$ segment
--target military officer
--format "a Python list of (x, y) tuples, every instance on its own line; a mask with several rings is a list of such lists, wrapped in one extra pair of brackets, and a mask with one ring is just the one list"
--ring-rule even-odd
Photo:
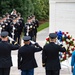
[(39, 27), (39, 23), (37, 19), (36, 20), (35, 15), (32, 15), (32, 20), (33, 26), (34, 36), (34, 40), (36, 43), (37, 33), (37, 28)]
[(2, 24), (1, 23), (2, 17), (0, 17), (0, 35), (1, 33), (2, 27), (1, 26)]
[(61, 67), (60, 64), (59, 56), (59, 52), (65, 52), (66, 51), (65, 47), (62, 47), (56, 44), (55, 45), (57, 34), (55, 33), (50, 33), (49, 36), (49, 42), (50, 40), (49, 44), (47, 44), (43, 47), (42, 58), (42, 62), (44, 67), (45, 65), (46, 75), (59, 75)]
[(8, 13), (6, 13), (6, 20), (7, 24), (8, 24), (6, 29), (7, 29), (8, 32), (10, 37), (12, 37), (11, 33), (11, 29), (12, 31), (10, 24), (11, 26), (12, 20), (10, 17), (10, 14)]
[(2, 17), (0, 17), (0, 33), (1, 31), (2, 21)]
[(24, 35), (28, 35), (27, 36), (29, 35), (31, 38), (32, 41), (34, 36), (33, 25), (31, 21), (31, 17), (28, 17), (26, 24), (25, 22), (24, 31)]
[(14, 17), (12, 23), (10, 24), (11, 28), (12, 38), (16, 41), (17, 41), (18, 31), (17, 32), (18, 25), (16, 21), (18, 20)]
[(17, 22), (17, 28), (18, 34), (17, 39), (18, 37), (18, 43), (21, 44), (21, 35), (23, 30), (24, 24), (24, 19), (22, 18), (20, 13), (18, 13)]
[[(21, 71), (21, 75), (34, 75), (34, 68), (38, 67), (37, 66), (37, 65), (34, 55), (35, 52), (38, 52), (42, 50), (42, 47), (37, 43), (36, 42), (33, 46), (32, 43), (30, 46), (30, 41), (31, 37), (29, 36), (24, 36), (23, 41), (24, 39), (24, 45), (19, 49), (18, 54), (18, 69), (22, 70)], [(36, 47), (35, 48), (35, 46), (36, 46)]]
[(16, 17), (15, 18), (17, 17), (17, 13), (16, 9), (12, 9), (14, 10), (11, 12), (10, 18)]
[(2, 17), (0, 17), (0, 25), (1, 23)]
[(13, 50), (17, 50), (19, 47), (19, 45), (15, 43), (14, 45), (9, 43), (8, 42), (8, 32), (7, 31), (3, 31), (2, 33), (1, 31), (1, 39), (2, 41), (0, 43), (0, 75), (10, 75), (10, 69), (12, 65), (11, 51)]
[(0, 17), (0, 35), (2, 30), (3, 21), (2, 17)]
[(6, 16), (4, 15), (3, 14), (1, 26), (2, 27), (2, 31), (5, 31), (6, 29), (6, 23), (5, 25), (6, 20)]

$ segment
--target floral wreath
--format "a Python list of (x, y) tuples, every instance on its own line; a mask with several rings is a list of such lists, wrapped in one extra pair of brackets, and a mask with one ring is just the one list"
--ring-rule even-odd
[[(58, 31), (54, 32), (57, 34), (57, 42), (55, 42), (59, 45), (61, 45), (65, 46), (65, 47), (67, 51), (62, 53), (61, 51), (59, 54), (60, 61), (68, 60), (66, 59), (70, 57), (71, 57), (73, 50), (74, 52), (75, 46), (75, 38), (74, 40), (70, 34), (69, 36), (69, 32), (64, 32), (60, 31), (56, 32)], [(50, 37), (46, 38), (46, 44), (49, 43), (49, 38)]]

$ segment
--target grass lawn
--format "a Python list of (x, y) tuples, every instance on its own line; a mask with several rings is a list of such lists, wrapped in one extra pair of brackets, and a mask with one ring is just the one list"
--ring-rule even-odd
[(49, 22), (45, 22), (45, 23), (40, 25), (38, 28), (38, 32), (48, 27), (49, 27)]

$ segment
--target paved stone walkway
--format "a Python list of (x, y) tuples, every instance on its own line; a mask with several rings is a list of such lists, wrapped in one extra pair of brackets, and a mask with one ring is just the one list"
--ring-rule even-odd
[[(45, 75), (45, 70), (42, 66), (41, 53), (42, 52), (37, 52), (39, 53), (35, 53), (35, 57), (38, 65), (38, 68), (35, 68), (34, 72), (35, 74), (33, 75)], [(10, 75), (21, 75), (20, 72), (21, 71), (17, 69), (17, 51), (13, 51), (12, 53), (13, 67), (11, 67), (11, 70)], [(45, 38), (48, 36), (49, 32), (49, 28), (47, 28), (42, 31), (38, 32), (37, 37), (37, 42), (43, 47), (45, 43)], [(60, 74), (61, 75), (73, 75), (71, 74), (70, 65), (70, 59), (61, 63), (62, 68)], [(22, 42), (22, 44), (23, 44), (23, 43)]]

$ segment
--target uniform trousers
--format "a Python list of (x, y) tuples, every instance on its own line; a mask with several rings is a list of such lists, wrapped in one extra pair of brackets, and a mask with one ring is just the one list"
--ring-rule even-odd
[(32, 70), (23, 70), (21, 71), (21, 75), (34, 75), (34, 69), (30, 69)]
[(14, 37), (14, 40), (19, 44), (21, 44), (21, 39), (20, 34), (16, 34)]
[(0, 75), (10, 75), (10, 68), (0, 68)]
[(61, 70), (46, 70), (46, 75), (59, 75), (59, 71)]

